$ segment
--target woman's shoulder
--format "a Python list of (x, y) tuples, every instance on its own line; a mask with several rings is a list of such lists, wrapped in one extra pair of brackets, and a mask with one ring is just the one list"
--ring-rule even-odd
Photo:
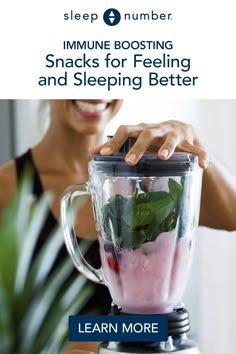
[(17, 181), (15, 165), (15, 161), (13, 160), (0, 167), (0, 211), (1, 211), (7, 206), (14, 196), (16, 192), (17, 188)]

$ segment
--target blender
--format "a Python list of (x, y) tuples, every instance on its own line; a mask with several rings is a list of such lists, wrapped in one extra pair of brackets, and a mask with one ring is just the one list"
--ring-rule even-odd
[[(181, 301), (186, 285), (191, 265), (195, 240), (194, 234), (198, 224), (201, 189), (202, 171), (198, 164), (198, 157), (188, 153), (174, 153), (169, 159), (164, 161), (159, 159), (156, 154), (145, 153), (136, 166), (130, 166), (125, 163), (125, 156), (136, 140), (129, 138), (119, 151), (111, 156), (94, 155), (89, 164), (89, 181), (84, 188), (79, 185), (71, 187), (64, 193), (61, 204), (61, 215), (67, 249), (77, 269), (89, 279), (108, 287), (113, 301), (112, 308), (114, 314), (140, 315), (163, 314), (168, 315), (168, 340), (164, 342), (146, 342), (142, 343), (110, 342), (100, 343), (98, 354), (133, 353), (167, 353), (200, 354), (198, 347), (194, 342), (188, 339), (186, 334), (190, 328), (189, 316)], [(101, 269), (96, 269), (89, 265), (80, 251), (70, 215), (70, 210), (74, 199), (82, 195), (91, 195), (92, 199), (96, 230), (100, 247)]]

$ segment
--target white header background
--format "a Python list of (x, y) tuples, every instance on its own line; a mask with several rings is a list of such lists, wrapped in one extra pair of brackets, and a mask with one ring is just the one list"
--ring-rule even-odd
[[(234, 40), (236, 29), (234, 7), (234, 2), (230, 0), (221, 1), (203, 0), (194, 1), (184, 0), (153, 0), (144, 1), (130, 0), (126, 1), (104, 0), (47, 0), (35, 1), (23, 0), (21, 1), (1, 2), (0, 9), (1, 13), (0, 30), (1, 45), (0, 68), (0, 98), (94, 98), (109, 97), (116, 98), (139, 97), (143, 96), (165, 98), (236, 98), (236, 91), (234, 85), (236, 78), (236, 71), (235, 66), (236, 58)], [(98, 40), (111, 40), (130, 41), (153, 40), (157, 41), (170, 40), (174, 43), (174, 50), (169, 53), (174, 56), (191, 58), (191, 70), (183, 75), (199, 77), (196, 86), (156, 86), (151, 87), (146, 84), (142, 89), (136, 91), (129, 87), (113, 87), (109, 93), (105, 87), (99, 86), (75, 87), (72, 82), (66, 86), (57, 86), (39, 87), (38, 82), (39, 76), (58, 75), (69, 69), (49, 69), (45, 67), (45, 56), (50, 53), (63, 58), (76, 58), (86, 51), (78, 50), (63, 50), (63, 40), (71, 41)], [(112, 6), (122, 13), (147, 13), (153, 11), (157, 13), (173, 13), (173, 21), (122, 21), (116, 26), (107, 26), (103, 21), (103, 12)], [(87, 13), (97, 13), (99, 17), (92, 25), (89, 20), (63, 21), (63, 15), (71, 10), (80, 14)], [(150, 71), (158, 71), (154, 68), (149, 69), (143, 68), (134, 72), (132, 65), (128, 65), (123, 73), (125, 75), (143, 75)], [(121, 70), (112, 69), (110, 72), (102, 66), (94, 72), (87, 70), (90, 75), (102, 76), (113, 75)], [(138, 51), (134, 53), (142, 53), (144, 57), (157, 57), (162, 53), (157, 50)], [(127, 57), (133, 56), (134, 51), (110, 51), (112, 56)], [(104, 58), (106, 51), (87, 51), (88, 57)], [(161, 74), (167, 76), (171, 73), (167, 71)], [(83, 71), (86, 69), (77, 69), (74, 71)], [(177, 72), (172, 68), (173, 73)]]

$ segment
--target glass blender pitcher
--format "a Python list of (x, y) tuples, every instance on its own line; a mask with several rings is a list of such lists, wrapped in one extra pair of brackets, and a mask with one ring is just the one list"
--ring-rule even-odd
[[(202, 171), (198, 164), (198, 157), (188, 153), (174, 153), (169, 159), (164, 161), (159, 159), (156, 154), (144, 154), (136, 166), (130, 166), (125, 163), (125, 156), (132, 142), (129, 138), (120, 151), (112, 156), (95, 155), (93, 160), (89, 162), (89, 181), (83, 189), (78, 186), (73, 186), (66, 191), (62, 199), (61, 208), (62, 225), (64, 229), (66, 246), (78, 270), (91, 280), (106, 285), (110, 291), (113, 301), (123, 313), (132, 314), (162, 314), (171, 313), (180, 303), (185, 289), (191, 264), (194, 246), (194, 233), (198, 224), (201, 189)], [(80, 195), (90, 194), (92, 199), (95, 222), (100, 248), (101, 268), (97, 270), (87, 263), (80, 251), (69, 213), (73, 199)]]

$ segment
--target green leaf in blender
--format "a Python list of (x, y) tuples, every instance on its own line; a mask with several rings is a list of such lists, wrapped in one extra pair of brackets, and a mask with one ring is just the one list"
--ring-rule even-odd
[(112, 241), (116, 247), (135, 249), (145, 242), (154, 241), (160, 233), (172, 231), (176, 227), (183, 190), (183, 186), (170, 177), (168, 183), (169, 192), (162, 191), (138, 193), (128, 199), (118, 194), (114, 195), (108, 199), (108, 202), (102, 207), (103, 221), (103, 226), (107, 240)]
[(170, 178), (168, 182), (169, 191), (171, 196), (173, 199), (175, 203), (175, 207), (178, 208), (179, 208), (183, 191), (183, 186), (175, 181), (175, 180)]

